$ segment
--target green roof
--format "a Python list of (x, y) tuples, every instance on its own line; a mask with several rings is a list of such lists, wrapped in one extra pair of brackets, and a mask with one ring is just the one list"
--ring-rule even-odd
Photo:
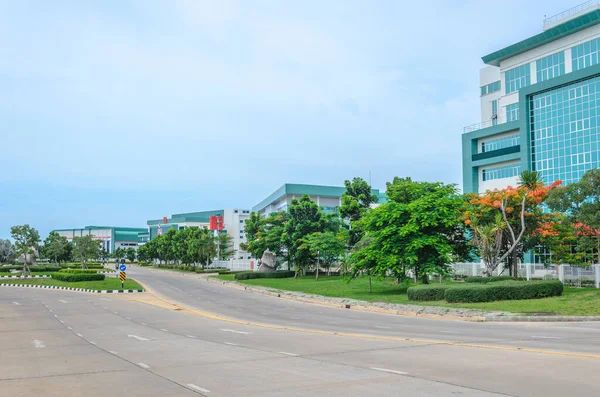
[(107, 226), (86, 226), (82, 228), (60, 229), (55, 229), (52, 231), (63, 231), (86, 230), (106, 230), (123, 231), (140, 232), (147, 231), (147, 229), (145, 228), (123, 227)]
[[(341, 197), (346, 190), (345, 187), (316, 185), (298, 184), (285, 184), (278, 189), (252, 208), (252, 211), (260, 211), (275, 201), (287, 195), (296, 195), (301, 196), (305, 194), (313, 196), (334, 197)], [(375, 189), (371, 189), (373, 193), (379, 195), (379, 190)]]
[(600, 10), (593, 10), (593, 11), (567, 21), (561, 24), (555, 26), (541, 33), (482, 57), (483, 63), (495, 66), (499, 66), (501, 61), (541, 46), (566, 36), (600, 23)]
[(120, 230), (115, 230), (114, 235), (115, 242), (116, 241), (138, 241), (138, 231)]
[[(186, 213), (174, 214), (169, 218), (167, 218), (167, 224), (176, 223), (193, 222), (208, 223), (211, 216), (224, 216), (224, 210), (211, 210), (209, 211), (196, 212)], [(150, 220), (146, 222), (149, 225), (163, 224), (163, 219), (158, 219), (156, 220)]]

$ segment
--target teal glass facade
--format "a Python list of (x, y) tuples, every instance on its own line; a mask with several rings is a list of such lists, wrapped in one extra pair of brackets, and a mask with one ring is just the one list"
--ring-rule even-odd
[(540, 172), (546, 185), (560, 179), (566, 184), (578, 181), (587, 170), (600, 167), (600, 129), (600, 77), (594, 77), (531, 96), (529, 100), (531, 144), (531, 169)]
[(572, 55), (572, 70), (575, 71), (594, 65), (598, 64), (599, 55), (600, 49), (600, 39), (595, 39), (576, 46), (572, 47), (571, 51)]
[(541, 82), (547, 80), (563, 75), (565, 72), (565, 60), (564, 51), (536, 60), (536, 74), (537, 82)]
[(530, 72), (531, 68), (529, 63), (521, 66), (513, 69), (511, 69), (505, 72), (505, 93), (509, 94), (518, 90), (531, 84), (530, 76)]
[(506, 165), (493, 167), (483, 168), (482, 173), (482, 177), (483, 181), (513, 177), (519, 175), (521, 171), (521, 167), (518, 163)]
[(481, 152), (483, 153), (501, 149), (520, 145), (520, 134), (512, 134), (514, 135), (507, 136), (500, 138), (492, 139), (481, 143)]
[(506, 116), (507, 122), (519, 120), (519, 103), (517, 103), (506, 106)]
[(491, 83), (481, 87), (481, 96), (483, 96), (500, 90), (501, 86), (501, 82), (500, 81), (496, 81), (496, 82)]

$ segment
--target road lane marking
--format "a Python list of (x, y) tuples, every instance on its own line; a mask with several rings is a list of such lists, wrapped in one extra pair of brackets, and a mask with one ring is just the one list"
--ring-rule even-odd
[(210, 393), (210, 390), (203, 388), (194, 384), (187, 384), (188, 387), (195, 390), (205, 393)]
[(234, 343), (228, 342), (222, 342), (225, 344), (233, 346), (237, 346), (239, 345)]
[(90, 344), (95, 345), (96, 345), (96, 343), (92, 341), (89, 341)]
[(60, 322), (64, 324), (64, 321), (63, 320), (59, 320)]
[(79, 333), (75, 334), (80, 337), (83, 337), (83, 335)]
[(384, 326), (374, 326), (375, 328), (384, 329), (392, 329), (392, 327)]
[(141, 325), (146, 326), (148, 325), (145, 323), (140, 323)]
[(58, 301), (65, 304), (68, 303), (67, 301), (63, 300), (60, 300)]
[(460, 332), (452, 331), (440, 331), (440, 333), (453, 334), (461, 334)]
[(542, 339), (561, 339), (560, 337), (548, 336), (538, 336), (532, 335), (531, 338)]
[(22, 305), (18, 302), (11, 302), (15, 305)]
[(131, 320), (131, 318), (129, 317), (124, 317), (128, 320)]
[(195, 340), (196, 336), (190, 335), (189, 335), (185, 335), (189, 338), (194, 338)]
[(114, 355), (118, 355), (118, 353), (114, 351), (109, 351), (109, 353)]
[(100, 298), (100, 300), (109, 301), (110, 301), (110, 299), (104, 298)]
[(168, 329), (161, 329), (161, 331), (166, 332), (168, 332)]
[(140, 363), (142, 362), (138, 363), (137, 364), (137, 365), (145, 369), (151, 368), (150, 367), (150, 366), (144, 363)]
[(564, 351), (559, 351), (519, 347), (503, 346), (451, 341), (412, 338), (399, 336), (390, 336), (329, 331), (276, 325), (238, 320), (192, 309), (182, 305), (174, 303), (158, 295), (145, 285), (142, 285), (147, 293), (170, 306), (166, 306), (150, 301), (138, 299), (131, 299), (134, 301), (161, 308), (168, 308), (196, 315), (201, 317), (228, 323), (262, 328), (313, 334), (334, 336), (363, 339), (397, 341), (401, 341), (409, 343), (429, 344), (443, 346), (460, 347), (529, 353), (583, 358), (600, 359), (600, 354), (583, 353)]
[(286, 352), (277, 352), (280, 354), (290, 356), (295, 356), (293, 357), (297, 356), (297, 354)]
[(72, 330), (72, 327), (66, 327), (70, 330)]
[(118, 312), (114, 311), (116, 312), (112, 312), (117, 315), (118, 315)]
[(44, 343), (44, 341), (38, 340), (37, 339), (33, 341), (32, 342), (36, 348), (44, 348), (47, 346)]
[(402, 375), (407, 375), (409, 374), (405, 372), (388, 369), (383, 368), (371, 367), (370, 369), (383, 372), (395, 374)]
[(231, 329), (219, 329), (222, 331), (226, 332), (230, 332), (240, 334), (247, 334), (245, 335), (249, 334), (249, 332), (239, 331)]
[(54, 317), (57, 318), (58, 317), (55, 313)]
[(50, 313), (54, 313), (53, 312), (50, 308), (49, 311)]
[(139, 341), (148, 341), (149, 339), (135, 335), (129, 334), (128, 335), (129, 338), (133, 338)]

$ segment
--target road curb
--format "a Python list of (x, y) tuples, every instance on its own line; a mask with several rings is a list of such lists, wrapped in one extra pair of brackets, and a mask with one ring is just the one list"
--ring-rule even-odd
[(36, 288), (48, 289), (61, 290), (65, 290), (82, 292), (93, 293), (113, 293), (117, 294), (136, 293), (140, 293), (145, 291), (143, 289), (137, 290), (98, 290), (79, 288), (69, 287), (55, 286), (51, 286), (28, 284), (12, 284), (0, 283), (0, 287), (13, 287)]
[(240, 284), (234, 281), (226, 281), (208, 277), (207, 281), (216, 283), (220, 283), (227, 286), (260, 294), (296, 301), (332, 307), (363, 311), (430, 319), (449, 320), (471, 322), (575, 322), (600, 321), (600, 316), (464, 316), (440, 314), (424, 313), (413, 311), (390, 309), (362, 305), (340, 304), (321, 300), (317, 298), (307, 298), (289, 295), (285, 291), (277, 290), (277, 292), (265, 290), (264, 287), (260, 288)]
[(43, 278), (51, 278), (51, 276), (49, 275), (39, 275), (37, 276), (27, 276), (23, 277), (19, 276), (0, 276), (0, 279), (6, 279), (10, 278), (11, 279), (22, 278), (26, 279)]

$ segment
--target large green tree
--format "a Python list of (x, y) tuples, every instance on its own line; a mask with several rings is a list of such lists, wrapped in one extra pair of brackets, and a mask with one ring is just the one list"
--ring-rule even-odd
[(216, 257), (217, 251), (214, 237), (211, 231), (205, 228), (190, 228), (191, 232), (191, 236), (188, 248), (189, 252), (195, 263), (200, 263), (203, 268), (211, 263), (211, 260)]
[(40, 238), (38, 231), (35, 228), (31, 227), (27, 224), (23, 225), (11, 227), (11, 235), (14, 241), (14, 249), (16, 256), (21, 258), (23, 262), (23, 275), (30, 274), (29, 264), (34, 264), (37, 253), (39, 248)]
[(91, 235), (84, 235), (86, 236), (76, 237), (73, 238), (74, 252), (75, 258), (82, 261), (82, 269), (87, 269), (87, 264), (88, 260), (92, 260), (98, 258), (100, 254), (100, 250), (102, 242), (99, 240), (94, 239)]
[[(285, 211), (271, 213), (265, 218), (256, 213), (252, 212), (248, 220), (246, 220), (244, 229), (246, 234), (246, 243), (240, 245), (240, 249), (250, 252), (252, 256), (260, 261), (264, 252), (268, 250), (272, 252), (279, 258), (286, 256), (287, 252), (286, 242), (283, 237), (285, 230), (285, 226), (289, 219), (289, 213)], [(288, 260), (288, 269), (291, 263)]]
[(356, 177), (351, 181), (347, 179), (344, 183), (346, 190), (341, 197), (341, 204), (339, 211), (342, 218), (348, 222), (350, 227), (348, 245), (349, 247), (353, 247), (362, 237), (364, 233), (361, 229), (359, 221), (366, 213), (370, 209), (371, 205), (377, 202), (377, 196), (373, 194), (371, 186), (361, 178)]
[(217, 258), (220, 260), (227, 260), (235, 254), (235, 251), (233, 247), (233, 238), (226, 233), (221, 233), (216, 237), (215, 242), (217, 246)]
[(130, 247), (126, 249), (125, 254), (129, 262), (132, 263), (135, 261), (137, 255), (136, 254), (136, 249), (132, 247)]
[(59, 235), (56, 231), (52, 231), (44, 241), (42, 249), (44, 256), (51, 259), (57, 263), (70, 254), (72, 250), (71, 244), (66, 237)]
[(320, 232), (316, 232), (304, 237), (304, 244), (312, 254), (316, 257), (317, 261), (315, 268), (316, 270), (316, 280), (318, 280), (320, 267), (323, 266), (329, 270), (332, 265), (337, 262), (345, 251), (347, 238), (347, 231), (344, 230), (337, 233), (330, 231)]
[(407, 278), (407, 272), (411, 272), (415, 280), (434, 273), (445, 274), (458, 252), (455, 243), (462, 219), (459, 210), (462, 204), (462, 198), (458, 195), (456, 186), (435, 182), (415, 182), (408, 178), (396, 178), (392, 182), (387, 184), (387, 194), (389, 201), (367, 213), (361, 222), (361, 226), (370, 240), (369, 244), (354, 253), (352, 263), (355, 276), (365, 270), (372, 274), (384, 275), (393, 274), (400, 280)]

